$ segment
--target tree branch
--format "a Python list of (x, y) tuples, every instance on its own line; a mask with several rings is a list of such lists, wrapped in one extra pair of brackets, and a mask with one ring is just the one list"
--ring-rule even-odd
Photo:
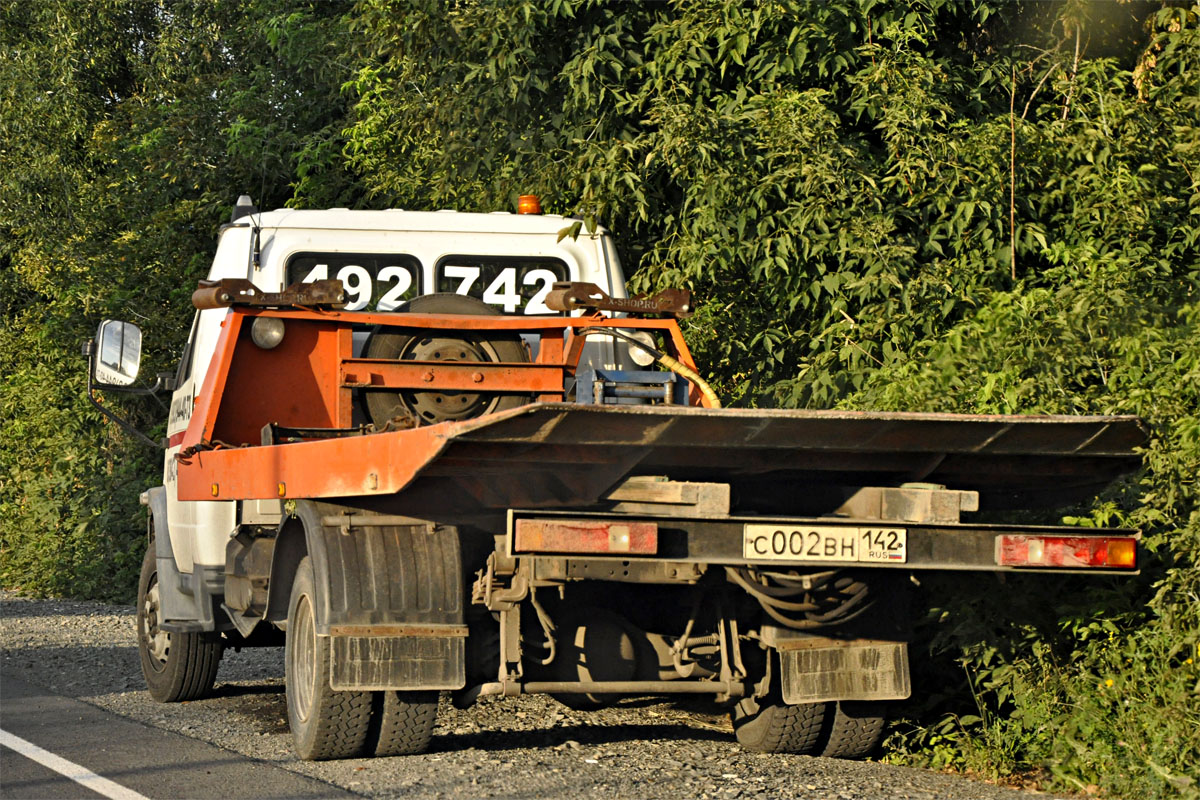
[(1020, 119), (1025, 120), (1033, 101), (1037, 94), (1050, 76), (1058, 69), (1059, 64), (1053, 64), (1043, 75), (1034, 89), (1025, 105)]
[(1082, 26), (1076, 21), (1075, 28), (1075, 40), (1074, 57), (1070, 77), (1070, 81), (1067, 96), (1064, 103), (1061, 118), (1064, 122), (1067, 118), (1069, 109), (1073, 96), (1078, 69), (1080, 56), (1081, 34)]
[(1014, 65), (1011, 69), (1010, 98), (1010, 198), (1009, 218), (1010, 236), (1010, 269), (1011, 279), (1015, 282), (1017, 277), (1015, 247), (1015, 112), (1015, 100), (1016, 70)]

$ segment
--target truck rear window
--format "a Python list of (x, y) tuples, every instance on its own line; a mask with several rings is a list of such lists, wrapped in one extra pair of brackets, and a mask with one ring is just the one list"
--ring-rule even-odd
[(506, 314), (547, 315), (556, 314), (545, 305), (544, 300), (555, 282), (571, 280), (569, 266), (561, 259), (550, 257), (513, 257), (507, 256), (449, 255), (438, 259), (434, 269), (435, 291), (463, 294), (478, 298)]
[(356, 253), (296, 253), (287, 260), (285, 285), (301, 282), (331, 279), (341, 280), (346, 289), (347, 301), (346, 311), (392, 311), (408, 300), (422, 293), (423, 276), (421, 263), (415, 256), (403, 254)]

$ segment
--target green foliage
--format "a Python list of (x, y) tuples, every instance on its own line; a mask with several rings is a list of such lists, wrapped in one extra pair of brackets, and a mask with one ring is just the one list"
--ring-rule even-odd
[[(1014, 290), (990, 292), (959, 324), (920, 341), (870, 375), (859, 392), (842, 399), (843, 406), (981, 412), (1138, 414), (1153, 432), (1142, 475), (1067, 522), (1142, 527), (1149, 558), (1138, 581), (1099, 586), (1072, 581), (1052, 592), (1026, 578), (981, 597), (970, 582), (948, 579), (924, 590), (932, 609), (925, 635), (942, 668), (924, 672), (933, 686), (956, 678), (945, 662), (958, 661), (971, 684), (972, 697), (948, 697), (931, 690), (910, 711), (917, 718), (942, 720), (898, 732), (894, 743), (923, 751), (921, 758), (998, 775), (1042, 770), (1058, 785), (1131, 797), (1200, 794), (1200, 649), (1200, 393), (1200, 188), (1196, 176), (1200, 85), (1200, 19), (1195, 11), (1168, 9), (1156, 15), (1140, 67), (1128, 73), (1096, 64), (1080, 70), (1075, 97), (1077, 118), (1055, 119), (1027, 139), (1025, 163), (1046, 188), (1029, 205), (1041, 235), (1019, 263), (1039, 265)], [(1139, 68), (1152, 61), (1155, 87), (1138, 91)]]
[(920, 674), (937, 675), (912, 710), (921, 732), (897, 738), (927, 749), (911, 756), (1002, 774), (1043, 771), (1054, 786), (1159, 795), (1191, 790), (1196, 752), (1196, 680), (1183, 656), (1196, 642), (1197, 395), (1195, 314), (1200, 267), (1198, 24), (1195, 8), (1066, 3), (1015, 8), (984, 3), (715, 3), (618, 7), (599, 2), (413, 3), (361, 0), (356, 19), (368, 56), (350, 85), (357, 101), (346, 154), (381, 204), (490, 210), (508, 207), (516, 190), (539, 192), (547, 209), (603, 220), (620, 233), (639, 289), (686, 284), (707, 301), (687, 327), (692, 348), (725, 398), (744, 404), (1020, 413), (1136, 413), (1146, 418), (1154, 434), (1142, 478), (1116, 487), (1094, 507), (1074, 510), (1076, 522), (1143, 526), (1151, 556), (1141, 579), (1114, 584), (1026, 579), (982, 596), (976, 580), (935, 579), (922, 594), (932, 611), (923, 638), (933, 655)]
[[(144, 0), (64, 1), (0, 5), (0, 173), (0, 310), (3, 320), (0, 348), (0, 581), (29, 593), (129, 599), (135, 586), (146, 525), (136, 495), (160, 480), (161, 455), (113, 431), (85, 401), (81, 347), (103, 317), (132, 319), (142, 324), (149, 350), (142, 374), (173, 368), (190, 316), (190, 291), (206, 271), (214, 236), (239, 192), (252, 192), (263, 205), (292, 196), (295, 203), (343, 204), (354, 200), (353, 181), (337, 156), (345, 113), (338, 62), (346, 42), (340, 4), (268, 0), (163, 4)], [(107, 398), (150, 431), (165, 414), (153, 401), (124, 401)]]
[(657, 5), (620, 11), (597, 2), (458, 4), (446, 15), (434, 4), (360, 2), (359, 22), (372, 58), (351, 84), (359, 99), (347, 153), (382, 203), (487, 210), (506, 207), (515, 184), (543, 194), (547, 209), (603, 219), (623, 235), (626, 259), (641, 261), (635, 284), (641, 288), (686, 284), (726, 313), (693, 321), (693, 336), (719, 387), (756, 402), (828, 406), (895, 348), (952, 320), (979, 290), (1007, 285), (1001, 203), (1007, 147), (1007, 95), (995, 98), (997, 76), (1008, 68), (977, 59), (988, 5), (936, 2), (918, 5), (777, 3), (755, 8), (738, 4)]
[(905, 364), (875, 374), (864, 392), (846, 402), (874, 407), (1001, 411), (1016, 409), (1055, 413), (1133, 413), (1144, 417), (1152, 432), (1141, 479), (1114, 488), (1103, 502), (1066, 522), (1143, 528), (1148, 559), (1139, 580), (1110, 584), (1073, 581), (1052, 591), (1031, 577), (980, 595), (977, 582), (947, 578), (923, 590), (931, 609), (925, 635), (943, 670), (917, 670), (935, 687), (962, 679), (946, 662), (958, 662), (967, 672), (974, 696), (946, 697), (933, 688), (909, 712), (916, 717), (940, 719), (896, 738), (936, 765), (953, 764), (997, 775), (1043, 770), (1067, 787), (1101, 786), (1117, 796), (1195, 794), (1200, 749), (1200, 497), (1200, 305), (1192, 303), (1168, 313), (1148, 302), (1097, 306), (1086, 282), (1052, 292), (1000, 293), (974, 317), (931, 345), (922, 364)]
[[(616, 231), (635, 288), (687, 285), (706, 301), (688, 323), (689, 342), (715, 388), (734, 404), (1018, 413), (1134, 413), (1146, 419), (1153, 436), (1142, 471), (1091, 505), (1069, 510), (1068, 523), (1141, 526), (1150, 558), (1136, 581), (1015, 579), (981, 593), (979, 581), (940, 576), (924, 582), (917, 696), (893, 738), (894, 758), (1002, 775), (1040, 775), (1050, 786), (1149, 797), (1196, 794), (1199, 777), (1200, 489), (1200, 7), (1178, 3), (1027, 3), (857, 0), (627, 4), (592, 0), (360, 0), (356, 2), (61, 0), (0, 6), (0, 307), (5, 319), (0, 338), (0, 581), (34, 593), (116, 596), (130, 593), (142, 534), (136, 492), (156, 482), (157, 457), (114, 433), (82, 399), (79, 345), (102, 316), (139, 319), (152, 346), (147, 373), (172, 366), (164, 346), (182, 341), (190, 288), (204, 270), (216, 228), (240, 191), (271, 204), (510, 210), (518, 193), (540, 193), (547, 211), (581, 216), (580, 236), (600, 221)], [(152, 404), (119, 403), (148, 429), (161, 414)]]

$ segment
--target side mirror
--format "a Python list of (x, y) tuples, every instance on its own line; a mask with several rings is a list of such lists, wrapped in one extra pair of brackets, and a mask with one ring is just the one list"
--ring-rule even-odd
[(97, 343), (93, 371), (93, 380), (99, 385), (129, 386), (136, 380), (140, 365), (142, 332), (138, 326), (128, 322), (112, 320), (105, 320), (100, 324), (96, 339)]
[(94, 395), (96, 388), (134, 394), (153, 394), (164, 389), (173, 389), (174, 381), (170, 375), (159, 375), (153, 387), (131, 387), (138, 375), (140, 364), (142, 333), (137, 325), (125, 321), (105, 320), (100, 324), (96, 338), (85, 343), (82, 351), (88, 362), (87, 398), (94, 408), (122, 429), (150, 446), (165, 449), (165, 443), (155, 442), (124, 419), (99, 402)]

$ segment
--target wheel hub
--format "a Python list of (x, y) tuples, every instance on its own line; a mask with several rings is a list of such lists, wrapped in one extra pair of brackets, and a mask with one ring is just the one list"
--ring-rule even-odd
[(170, 634), (160, 628), (160, 596), (158, 583), (156, 579), (150, 585), (145, 596), (143, 606), (143, 634), (150, 657), (164, 665), (168, 659), (170, 648)]
[(295, 608), (295, 619), (289, 622), (288, 636), (293, 642), (294, 651), (289, 657), (294, 679), (289, 681), (289, 692), (294, 692), (296, 714), (303, 720), (307, 720), (312, 712), (313, 701), (316, 694), (316, 635), (311, 605), (307, 595), (301, 597)]
[[(448, 391), (417, 391), (405, 393), (405, 402), (419, 418), (426, 423), (468, 419), (485, 412), (488, 406), (494, 402), (495, 395), (468, 392)], [(416, 340), (403, 358), (412, 360), (435, 362), (485, 362), (493, 360), (479, 344), (461, 339), (441, 337), (429, 337)]]

